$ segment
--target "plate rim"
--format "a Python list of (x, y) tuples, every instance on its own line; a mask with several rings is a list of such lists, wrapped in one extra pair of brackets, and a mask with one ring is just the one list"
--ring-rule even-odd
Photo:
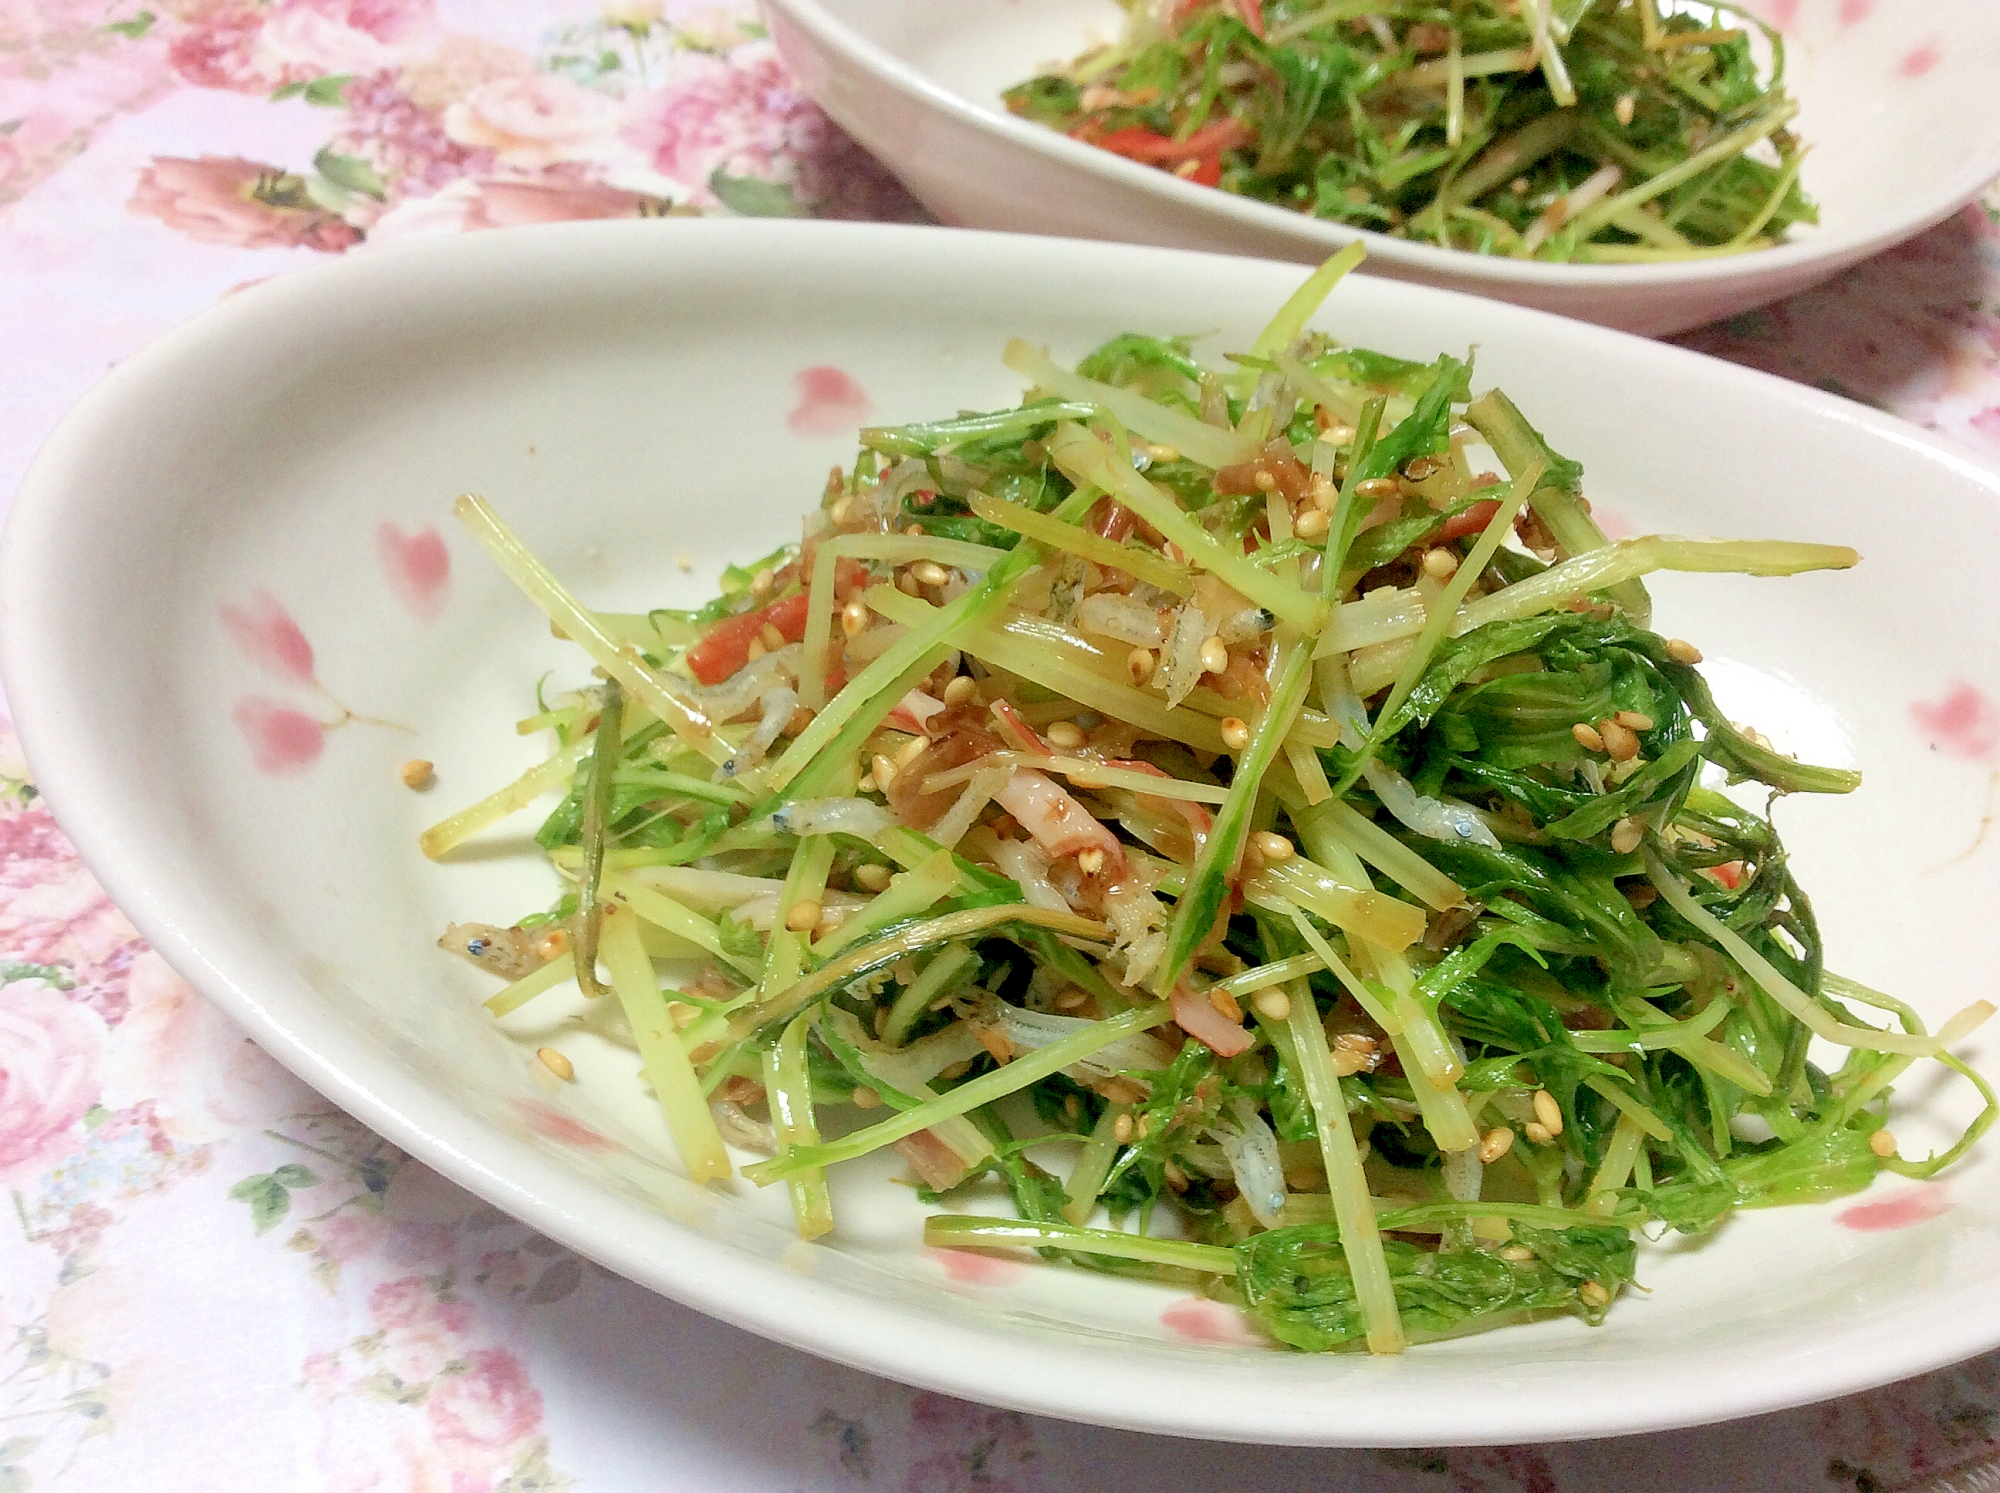
[[(1596, 1397), (1536, 1395), (1531, 1360), (1503, 1393), (1458, 1401), (1443, 1415), (1399, 1385), (1417, 1360), (1339, 1359), (1342, 1408), (1332, 1414), (1240, 1394), (1236, 1413), (1188, 1423), (1186, 1400), (1168, 1392), (1193, 1363), (1213, 1364), (1222, 1391), (1238, 1358), (1176, 1350), (1136, 1366), (1129, 1350), (1054, 1332), (926, 1317), (755, 1258), (586, 1179), (429, 1090), (383, 1048), (285, 989), (301, 983), (220, 918), (181, 910), (157, 886), (158, 855), (117, 793), (111, 755), (90, 740), (67, 703), (83, 690), (37, 643), (60, 629), (74, 602), (38, 556), (63, 540), (63, 503), (74, 469), (156, 382), (275, 317), (304, 313), (366, 318), (369, 280), (404, 276), (448, 282), (467, 259), (518, 274), (589, 275), (603, 252), (748, 260), (770, 239), (796, 264), (844, 240), (877, 266), (953, 255), (975, 268), (982, 260), (1145, 259), (1299, 272), (1295, 264), (1190, 251), (899, 225), (744, 221), (561, 224), (393, 246), (277, 278), (212, 307), (122, 363), (66, 415), (35, 458), (0, 537), (0, 667), (23, 748), (62, 827), (106, 892), (168, 963), (303, 1081), (456, 1184), (633, 1281), (758, 1335), (890, 1378), (1014, 1410), (1124, 1429), (1211, 1440), (1323, 1446), (1458, 1445), (1601, 1438), (1735, 1419), (1853, 1393), (1948, 1365), (2000, 1345), (2000, 1299), (1963, 1289), (1939, 1298), (1927, 1331), (1896, 1340), (1841, 1331), (1758, 1363), (1754, 1380), (1733, 1368), (1678, 1391), (1665, 1410), (1639, 1379), (1611, 1374)], [(1363, 281), (1370, 296), (1461, 300), (1545, 338), (1626, 339), (1821, 418), (1836, 418), (1953, 467), (2000, 495), (2000, 468), (1950, 440), (1833, 395), (1671, 345), (1447, 290), (1380, 279)], [(1560, 1354), (1547, 1366), (1573, 1376)]]

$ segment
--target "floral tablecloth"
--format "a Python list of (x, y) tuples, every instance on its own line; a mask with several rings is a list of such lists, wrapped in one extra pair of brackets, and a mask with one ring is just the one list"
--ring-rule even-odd
[[(1711, 1430), (1556, 1448), (1342, 1453), (1209, 1447), (1038, 1420), (910, 1390), (763, 1343), (612, 1278), (412, 1162), (289, 1076), (182, 984), (97, 888), (35, 790), (8, 730), (0, 733), (0, 1493), (52, 1488), (460, 1493), (543, 1490), (993, 1490), (1460, 1490), (1887, 1490), (1992, 1450), (2000, 1427), (2000, 1356), (1848, 1401)], [(921, 218), (913, 203), (795, 91), (747, 8), (633, 0), (603, 10), (559, 0), (0, 0), (0, 494), (10, 494), (52, 423), (114, 362), (243, 283), (386, 241), (572, 218), (702, 212)], [(2000, 195), (1823, 289), (1688, 337), (1691, 345), (1874, 403), (2000, 453)], [(1966, 771), (1990, 770), (2000, 739), (1983, 680), (1946, 703)]]

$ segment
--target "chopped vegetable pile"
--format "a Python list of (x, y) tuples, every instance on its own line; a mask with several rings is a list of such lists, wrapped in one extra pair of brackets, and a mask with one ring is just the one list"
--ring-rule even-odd
[[(1568, 262), (1641, 262), (1740, 252), (1772, 245), (1817, 212), (1797, 183), (1802, 150), (1788, 130), (1797, 108), (1783, 90), (1783, 44), (1775, 32), (1731, 4), (1699, 4), (1703, 16), (1662, 12), (1656, 0), (1121, 0), (1129, 13), (1124, 37), (1004, 92), (1009, 110), (1087, 143), (1190, 180), (1344, 225), (1457, 249)], [(1751, 52), (1750, 27), (1768, 36), (1774, 63), (1765, 81)]]
[[(537, 839), (573, 889), (554, 907), (506, 926), (454, 925), (443, 943), (510, 981), (487, 1005), (502, 1016), (571, 981), (611, 1004), (691, 1175), (746, 1178), (787, 1187), (803, 1237), (834, 1227), (831, 1168), (893, 1146), (928, 1199), (1010, 1194), (1016, 1219), (939, 1212), (925, 1228), (932, 1245), (1034, 1249), (1071, 1267), (1203, 1280), (1283, 1345), (1380, 1350), (1557, 1313), (1597, 1322), (1633, 1279), (1641, 1229), (1705, 1235), (1736, 1209), (1827, 1198), (1951, 1164), (1994, 1119), (1993, 1091), (1949, 1050), (1993, 1011), (1976, 1001), (1932, 1033), (1909, 1007), (1825, 970), (1819, 929), (1763, 805), (1769, 794), (1849, 792), (1855, 773), (1799, 763), (1717, 710), (1690, 643), (1651, 632), (1645, 574), (1671, 570), (1773, 577), (1855, 564), (1852, 549), (1784, 541), (1603, 537), (1583, 496), (1582, 472), (1455, 356), (1421, 364), (1342, 345), (1306, 324), (1360, 251), (1346, 250), (1310, 278), (1248, 350), (1213, 368), (1183, 338), (1121, 335), (1070, 368), (1019, 342), (1004, 357), (1031, 386), (1019, 407), (863, 432), (853, 468), (833, 472), (800, 542), (729, 574), (702, 611), (612, 615), (581, 604), (472, 496), (459, 515), (595, 673), (518, 725), (551, 739), (545, 762), (423, 836), (433, 857), (554, 793)], [(1987, 1105), (1949, 1151), (1910, 1159), (1883, 1126), (1890, 1086), (1920, 1057), (1963, 1074)]]

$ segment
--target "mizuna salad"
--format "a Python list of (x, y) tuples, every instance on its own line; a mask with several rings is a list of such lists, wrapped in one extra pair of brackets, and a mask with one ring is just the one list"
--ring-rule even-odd
[[(1481, 253), (1581, 262), (1641, 262), (1743, 252), (1775, 243), (1817, 211), (1797, 185), (1802, 149), (1789, 133), (1797, 107), (1783, 89), (1783, 39), (1732, 4), (1700, 5), (1701, 19), (1642, 0), (1122, 0), (1129, 13), (1123, 37), (1005, 92), (1008, 109), (1086, 143), (1187, 179), (1336, 223)], [(1774, 57), (1769, 79), (1762, 77), (1751, 50), (1750, 28), (1762, 29)]]
[[(541, 765), (423, 836), (433, 857), (553, 792), (562, 796), (536, 837), (571, 889), (555, 906), (506, 925), (454, 925), (443, 942), (511, 981), (487, 1005), (503, 1015), (570, 981), (617, 1007), (689, 1173), (746, 1179), (787, 1189), (804, 1238), (833, 1227), (840, 1164), (892, 1148), (936, 1212), (924, 1231), (933, 1246), (1034, 1249), (1070, 1268), (1199, 1280), (1293, 1348), (1378, 1350), (1557, 1313), (1597, 1322), (1633, 1279), (1639, 1230), (1703, 1236), (1735, 1210), (1844, 1195), (1886, 1171), (1926, 1177), (1957, 1159), (1994, 1118), (1993, 1092), (1949, 1050), (1992, 1011), (1980, 1001), (1930, 1032), (1910, 1007), (1823, 968), (1820, 929), (1761, 802), (1769, 794), (1849, 792), (1854, 773), (1799, 763), (1717, 710), (1691, 643), (1651, 632), (1645, 575), (1670, 570), (1774, 577), (1855, 564), (1853, 550), (1806, 543), (1651, 536), (1607, 543), (1583, 495), (1582, 471), (1456, 356), (1420, 364), (1344, 345), (1306, 325), (1358, 250), (1316, 272), (1248, 349), (1210, 365), (1176, 336), (1116, 336), (1071, 368), (1018, 341), (1004, 355), (1029, 388), (1017, 407), (861, 431), (859, 457), (831, 474), (799, 542), (730, 573), (700, 612), (598, 613), (573, 596), (474, 496), (459, 516), (594, 670), (517, 724), (551, 743)], [(1987, 1108), (1944, 1154), (1905, 1157), (1883, 1123), (1890, 1087), (1919, 1058), (1945, 1064), (1979, 1088)], [(1014, 1218), (956, 1211), (971, 1185), (1010, 1193)]]

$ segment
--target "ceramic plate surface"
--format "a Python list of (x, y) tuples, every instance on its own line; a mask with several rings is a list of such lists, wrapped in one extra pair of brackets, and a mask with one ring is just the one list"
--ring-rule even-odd
[[(434, 946), (449, 919), (508, 920), (552, 897), (524, 815), (441, 866), (417, 854), (418, 829), (524, 770), (542, 748), (512, 732), (544, 670), (581, 683), (578, 662), (449, 517), (457, 493), (480, 491), (591, 604), (623, 610), (697, 602), (723, 564), (788, 538), (863, 419), (892, 422), (1014, 402), (1020, 389), (997, 355), (1017, 335), (1071, 359), (1116, 331), (1215, 331), (1211, 352), (1243, 347), (1298, 280), (1295, 266), (1099, 244), (890, 227), (708, 222), (565, 225), (373, 251), (247, 289), (116, 370), (52, 437), (17, 502), (0, 559), (6, 687), (39, 782), (104, 885), (168, 960), (309, 1083), (454, 1180), (621, 1273), (754, 1331), (894, 1377), (1034, 1412), (1164, 1432), (1271, 1442), (1422, 1445), (1607, 1435), (1752, 1413), (1905, 1376), (2000, 1344), (2000, 1144), (1937, 1185), (1885, 1179), (1864, 1199), (1742, 1216), (1702, 1248), (1644, 1247), (1642, 1284), (1597, 1330), (1568, 1319), (1422, 1348), (1394, 1360), (1290, 1354), (1252, 1341), (1232, 1311), (1160, 1286), (924, 1250), (917, 1203), (882, 1164), (837, 1174), (838, 1230), (818, 1246), (792, 1238), (782, 1192), (687, 1183), (627, 1054), (534, 1004), (500, 1028), (479, 1009), (490, 980)], [(1349, 280), (1319, 322), (1344, 338), (1414, 358), (1478, 344), (1477, 385), (1502, 384), (1587, 475), (1609, 528), (1810, 538), (1859, 546), (1861, 569), (1782, 581), (1669, 576), (1655, 585), (1661, 629), (1699, 642), (1725, 709), (1802, 755), (1867, 771), (1852, 798), (1787, 800), (1779, 816), (1838, 969), (1903, 994), (1933, 1019), (1990, 990), (2000, 953), (2000, 844), (1971, 849), (1993, 787), (2000, 620), (1984, 582), (2000, 552), (2000, 477), (1911, 427), (1815, 391), (1575, 322), (1384, 280)], [(1914, 1155), (1952, 1135), (1974, 1109), (1966, 1086), (1919, 1081), (1897, 1096), (1892, 1126)], [(529, 1060), (539, 1039), (571, 1052), (580, 1080), (563, 1087)], [(437, 787), (419, 796), (397, 779), (413, 755), (437, 762)], [(2000, 1069), (2000, 1042), (1982, 1036), (1967, 1054)]]
[(1357, 236), (1369, 245), (1372, 272), (1482, 294), (1648, 334), (1677, 331), (1789, 295), (1943, 219), (2000, 173), (2000, 111), (1992, 107), (1993, 80), (2000, 76), (2000, 7), (1987, 0), (1752, 0), (1750, 9), (1782, 30), (1789, 88), (1801, 106), (1796, 131), (1809, 146), (1801, 181), (1821, 206), (1821, 224), (1777, 248), (1738, 256), (1656, 265), (1561, 265), (1473, 255), (1355, 230), (1176, 179), (1007, 115), (1000, 90), (1118, 34), (1123, 10), (1107, 0), (762, 0), (774, 40), (803, 86), (943, 220), (968, 226), (1119, 240), (1316, 261)]

